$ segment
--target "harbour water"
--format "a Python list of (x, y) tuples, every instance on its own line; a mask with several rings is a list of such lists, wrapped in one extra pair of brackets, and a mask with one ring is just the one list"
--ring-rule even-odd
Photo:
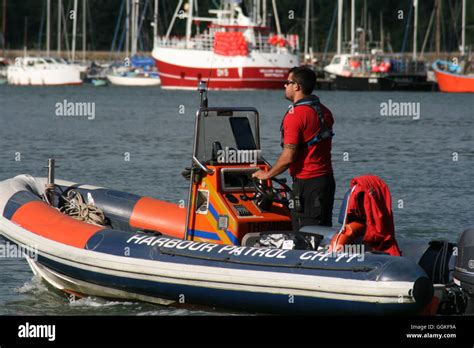
[[(53, 157), (57, 162), (56, 178), (91, 184), (158, 198), (177, 203), (187, 198), (187, 182), (180, 175), (182, 169), (190, 164), (195, 113), (198, 105), (198, 93), (191, 91), (169, 91), (156, 88), (97, 88), (86, 85), (80, 87), (26, 87), (0, 86), (0, 181), (24, 172), (36, 176), (45, 176), (47, 159)], [(334, 216), (334, 223), (344, 192), (349, 188), (350, 178), (367, 173), (378, 175), (387, 183), (391, 191), (397, 235), (428, 240), (440, 238), (455, 241), (462, 230), (473, 225), (474, 211), (474, 98), (468, 94), (320, 91), (321, 101), (332, 110), (336, 121), (333, 145), (333, 163), (337, 186)], [(70, 301), (63, 295), (50, 290), (34, 277), (24, 259), (2, 258), (0, 262), (0, 315), (59, 314), (207, 315), (218, 313), (212, 309), (207, 310), (172, 309), (143, 303), (115, 302), (92, 298)], [(209, 92), (210, 106), (255, 106), (260, 112), (263, 156), (273, 164), (281, 150), (279, 130), (281, 119), (288, 105), (281, 91)], [(77, 103), (86, 103), (94, 109), (94, 115), (72, 116), (58, 112), (58, 104)], [(395, 104), (402, 111), (405, 115), (396, 115)]]

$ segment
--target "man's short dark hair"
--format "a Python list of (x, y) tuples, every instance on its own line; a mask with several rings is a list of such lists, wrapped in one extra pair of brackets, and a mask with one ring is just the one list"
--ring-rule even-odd
[(294, 80), (302, 87), (302, 92), (306, 95), (310, 95), (313, 91), (315, 87), (316, 83), (316, 75), (313, 70), (307, 67), (294, 67), (290, 69), (289, 73), (292, 73)]

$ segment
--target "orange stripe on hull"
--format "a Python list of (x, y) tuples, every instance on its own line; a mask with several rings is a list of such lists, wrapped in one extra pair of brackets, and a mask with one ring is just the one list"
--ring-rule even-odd
[(54, 241), (79, 248), (84, 248), (88, 240), (97, 232), (105, 228), (76, 220), (62, 213), (43, 202), (39, 201), (31, 201), (19, 207), (10, 220), (23, 228), (31, 232)]
[(130, 226), (137, 228), (151, 230), (160, 232), (167, 235), (179, 238), (183, 238), (186, 215), (186, 208), (180, 208), (178, 205), (162, 201), (148, 197), (143, 197), (135, 204), (130, 220)]

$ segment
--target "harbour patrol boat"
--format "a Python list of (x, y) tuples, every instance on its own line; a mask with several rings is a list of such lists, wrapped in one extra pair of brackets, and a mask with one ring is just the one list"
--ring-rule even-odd
[[(253, 107), (208, 107), (205, 87), (201, 86), (201, 106), (196, 114), (192, 166), (186, 173), (189, 178), (189, 203), (184, 207), (152, 198), (95, 186), (54, 179), (54, 163), (50, 160), (48, 178), (20, 175), (0, 182), (0, 231), (7, 240), (33, 252), (26, 258), (32, 271), (54, 287), (68, 294), (143, 301), (169, 306), (196, 304), (255, 313), (328, 314), (359, 314), (472, 313), (474, 290), (474, 229), (463, 232), (457, 245), (446, 242), (398, 241), (404, 256), (396, 257), (359, 248), (331, 254), (325, 246), (340, 228), (305, 226), (300, 233), (309, 241), (305, 250), (296, 250), (288, 205), (291, 200), (291, 189), (281, 180), (262, 182), (250, 177), (255, 170), (270, 168), (260, 154), (259, 112)], [(239, 162), (229, 160), (238, 157), (222, 156), (222, 151), (236, 151), (241, 154)], [(348, 192), (342, 205), (339, 220), (343, 225)], [(245, 162), (251, 154), (255, 155), (253, 164)]]

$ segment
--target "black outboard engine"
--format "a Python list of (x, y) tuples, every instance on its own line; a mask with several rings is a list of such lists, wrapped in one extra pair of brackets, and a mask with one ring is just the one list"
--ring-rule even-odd
[(465, 298), (466, 302), (465, 314), (474, 314), (474, 229), (467, 229), (461, 235), (457, 247), (457, 253), (453, 278), (454, 283), (460, 288)]
[(403, 238), (398, 238), (398, 243), (402, 251), (402, 256), (409, 258), (420, 265), (424, 270), (435, 287), (435, 296), (438, 300), (436, 311), (437, 314), (446, 315), (464, 315), (462, 314), (474, 315), (474, 229), (468, 229), (461, 233), (458, 244), (451, 243), (446, 240), (433, 240), (426, 245), (424, 241), (410, 240)]

